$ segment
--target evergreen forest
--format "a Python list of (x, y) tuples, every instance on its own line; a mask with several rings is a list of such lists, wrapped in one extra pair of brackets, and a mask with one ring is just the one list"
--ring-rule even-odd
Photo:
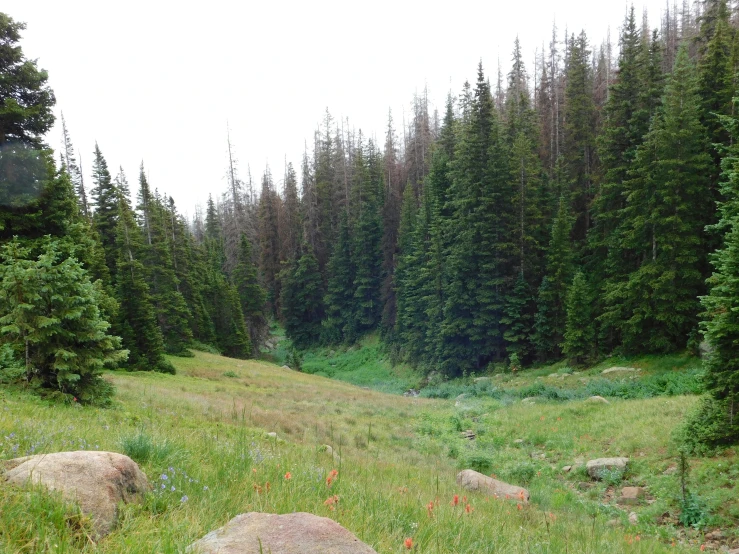
[(413, 97), (411, 115), (399, 125), (391, 113), (379, 139), (325, 112), (302, 157), (276, 177), (268, 167), (258, 178), (239, 174), (229, 140), (228, 186), (222, 194), (202, 198), (206, 206), (189, 219), (164, 190), (173, 183), (150, 183), (143, 162), (133, 175), (107, 163), (103, 144), (84, 145), (85, 169), (64, 118), (60, 148), (51, 149), (46, 136), (54, 122), (55, 99), (46, 72), (24, 56), (20, 43), (24, 25), (0, 13), (0, 382), (23, 382), (59, 400), (106, 404), (113, 392), (101, 375), (105, 368), (174, 373), (165, 355), (190, 356), (193, 348), (236, 358), (258, 357), (272, 321), (280, 323), (297, 351), (321, 345), (352, 344), (369, 333), (377, 333), (395, 360), (450, 377), (533, 366), (564, 359), (577, 368), (608, 356), (704, 352), (706, 398), (687, 425), (693, 437), (709, 445), (739, 443), (739, 211), (739, 16), (739, 10), (725, 0), (704, 0), (693, 6), (667, 7), (655, 29), (631, 7), (621, 25), (617, 43), (592, 44), (585, 31), (560, 33), (556, 26), (531, 64), (518, 40), (512, 46), (507, 72), (478, 66), (474, 80), (449, 93), (441, 109), (434, 109), (426, 91)]

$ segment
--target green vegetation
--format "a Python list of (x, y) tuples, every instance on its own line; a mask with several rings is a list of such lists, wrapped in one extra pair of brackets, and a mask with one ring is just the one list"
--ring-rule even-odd
[[(0, 552), (46, 552), (54, 543), (65, 552), (176, 552), (237, 514), (251, 510), (281, 513), (306, 511), (334, 518), (381, 553), (399, 551), (410, 536), (423, 552), (469, 552), (526, 551), (545, 544), (548, 552), (694, 552), (703, 539), (700, 531), (689, 525), (730, 528), (739, 516), (736, 499), (738, 470), (730, 451), (712, 459), (690, 460), (689, 489), (695, 497), (685, 513), (691, 517), (688, 527), (680, 525), (680, 474), (662, 473), (679, 462), (668, 439), (675, 424), (697, 401), (687, 396), (614, 401), (607, 405), (578, 401), (530, 405), (476, 397), (455, 402), (391, 396), (260, 362), (235, 360), (199, 352), (192, 358), (169, 358), (178, 370), (174, 376), (151, 373), (108, 373), (105, 378), (118, 389), (113, 407), (106, 409), (47, 403), (20, 390), (0, 392), (0, 459), (38, 453), (77, 449), (124, 451), (138, 461), (156, 487), (143, 504), (124, 507), (116, 530), (96, 546), (86, 541), (90, 523), (72, 507), (65, 507), (55, 495), (0, 486)], [(589, 482), (579, 461), (606, 455), (627, 455), (633, 460), (619, 484), (647, 486), (648, 498), (635, 507), (641, 521), (634, 527), (614, 504), (608, 483), (602, 482), (580, 491), (579, 482)], [(473, 467), (530, 488), (532, 503), (518, 508), (516, 501), (491, 500), (457, 489), (454, 476), (460, 467)], [(339, 471), (339, 479), (328, 488), (325, 477), (333, 468)], [(341, 499), (335, 510), (324, 501), (335, 494)], [(474, 442), (461, 437), (460, 429), (477, 433)], [(665, 363), (689, 365), (690, 359), (676, 358)], [(454, 494), (460, 495), (460, 506), (451, 506)], [(332, 445), (336, 458), (321, 447)], [(563, 465), (576, 466), (568, 473), (561, 471)], [(536, 379), (523, 373), (512, 379)], [(266, 436), (266, 431), (276, 431), (277, 439)]]

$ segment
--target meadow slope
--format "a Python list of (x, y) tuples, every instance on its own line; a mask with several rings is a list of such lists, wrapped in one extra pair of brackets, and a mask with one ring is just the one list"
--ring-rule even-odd
[[(578, 400), (523, 403), (513, 397), (477, 394), (472, 380), (464, 396), (451, 399), (410, 398), (382, 393), (320, 376), (296, 372), (267, 362), (235, 360), (199, 352), (192, 358), (172, 358), (178, 375), (112, 372), (105, 375), (118, 389), (112, 409), (52, 405), (20, 390), (0, 390), (0, 460), (36, 453), (84, 449), (122, 451), (137, 460), (156, 487), (144, 505), (124, 507), (116, 530), (97, 545), (89, 540), (89, 521), (44, 491), (0, 486), (0, 552), (182, 552), (187, 545), (240, 513), (251, 511), (287, 512), (305, 511), (334, 518), (381, 553), (405, 551), (404, 540), (412, 537), (416, 552), (443, 553), (511, 552), (540, 553), (696, 552), (704, 541), (702, 531), (682, 528), (677, 522), (678, 476), (661, 474), (676, 463), (669, 436), (674, 426), (696, 401), (696, 396), (665, 396), (628, 400), (612, 399), (609, 405)], [(725, 527), (738, 516), (732, 450), (720, 457), (692, 464), (690, 487), (713, 487), (701, 497), (708, 524)], [(454, 481), (458, 468), (469, 466), (531, 488), (531, 504), (491, 500), (459, 490)], [(634, 461), (626, 475), (591, 485), (579, 463), (592, 457), (626, 455)], [(648, 496), (641, 505), (620, 509), (613, 498), (621, 484), (647, 486)], [(627, 522), (631, 509), (640, 514), (637, 526)], [(461, 437), (467, 429), (477, 433), (474, 442)], [(328, 485), (326, 477), (335, 468), (339, 477)], [(561, 470), (563, 465), (577, 466), (567, 474)], [(451, 505), (455, 493), (461, 498), (458, 506)]]

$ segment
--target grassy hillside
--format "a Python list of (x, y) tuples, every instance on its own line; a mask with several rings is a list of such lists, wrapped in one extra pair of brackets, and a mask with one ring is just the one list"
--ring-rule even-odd
[[(678, 476), (661, 474), (677, 461), (669, 446), (669, 432), (696, 400), (695, 396), (660, 396), (598, 404), (578, 399), (519, 401), (513, 394), (497, 397), (468, 391), (451, 398), (409, 398), (385, 394), (321, 376), (299, 373), (264, 362), (234, 360), (198, 352), (193, 359), (172, 358), (179, 375), (108, 373), (118, 392), (112, 409), (52, 405), (19, 391), (0, 391), (0, 459), (61, 450), (92, 449), (123, 451), (137, 460), (156, 487), (143, 506), (126, 506), (116, 531), (96, 546), (87, 539), (90, 525), (73, 510), (39, 490), (19, 490), (0, 485), (0, 552), (180, 552), (192, 541), (244, 511), (288, 512), (305, 511), (332, 517), (381, 553), (404, 551), (404, 539), (412, 538), (417, 552), (696, 552), (704, 541), (702, 532), (677, 525)], [(719, 458), (693, 462), (689, 485), (701, 494), (700, 510), (708, 529), (739, 519), (735, 484), (739, 467), (730, 451)], [(519, 507), (515, 501), (496, 501), (458, 490), (454, 479), (459, 467), (471, 467), (531, 488), (532, 503)], [(565, 474), (562, 466), (606, 455), (628, 455), (634, 461), (626, 476), (612, 476), (610, 483), (591, 485), (580, 466)], [(649, 497), (641, 505), (620, 510), (612, 499), (621, 483), (648, 486)], [(412, 373), (395, 373), (385, 367), (374, 385), (395, 390), (417, 382)], [(589, 376), (547, 377), (534, 375), (497, 378), (510, 390), (538, 381), (569, 382)], [(373, 371), (346, 367), (342, 374), (353, 373), (371, 387)], [(639, 524), (628, 524), (628, 510), (639, 512)], [(478, 435), (472, 442), (460, 435), (469, 428)], [(325, 478), (335, 469), (339, 476), (329, 487)], [(450, 505), (454, 494), (460, 494), (460, 506)], [(478, 386), (471, 378), (459, 386)], [(360, 350), (347, 353), (351, 356), (367, 355)], [(326, 504), (336, 494), (339, 502)]]

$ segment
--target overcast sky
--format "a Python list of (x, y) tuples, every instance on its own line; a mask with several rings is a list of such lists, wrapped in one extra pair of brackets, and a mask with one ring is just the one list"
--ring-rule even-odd
[[(113, 173), (122, 165), (135, 191), (139, 165), (143, 159), (153, 186), (172, 195), (182, 212), (193, 213), (195, 205), (225, 190), (227, 121), (242, 178), (248, 166), (257, 181), (268, 163), (277, 182), (282, 180), (285, 157), (299, 168), (305, 141), (309, 141), (327, 106), (336, 119), (349, 117), (351, 125), (369, 135), (383, 136), (390, 107), (400, 133), (404, 112), (408, 117), (413, 94), (427, 86), (432, 106), (442, 107), (448, 90), (457, 95), (466, 79), (474, 82), (479, 59), (493, 82), (499, 58), (506, 73), (514, 39), (519, 35), (530, 75), (536, 49), (549, 42), (555, 17), (560, 35), (585, 29), (593, 44), (599, 45), (609, 30), (615, 46), (628, 3), (579, 0), (478, 1), (458, 0), (450, 2), (408, 1), (234, 1), (214, 0), (199, 3), (129, 0), (125, 2), (58, 0), (3, 0), (0, 10), (27, 25), (21, 44), (26, 55), (48, 71), (57, 99), (56, 115), (63, 111), (76, 150), (81, 155), (87, 183), (96, 139)], [(646, 7), (653, 27), (657, 25), (666, 0), (634, 1), (638, 14)], [(57, 124), (46, 139), (53, 148), (59, 148), (61, 131)]]

